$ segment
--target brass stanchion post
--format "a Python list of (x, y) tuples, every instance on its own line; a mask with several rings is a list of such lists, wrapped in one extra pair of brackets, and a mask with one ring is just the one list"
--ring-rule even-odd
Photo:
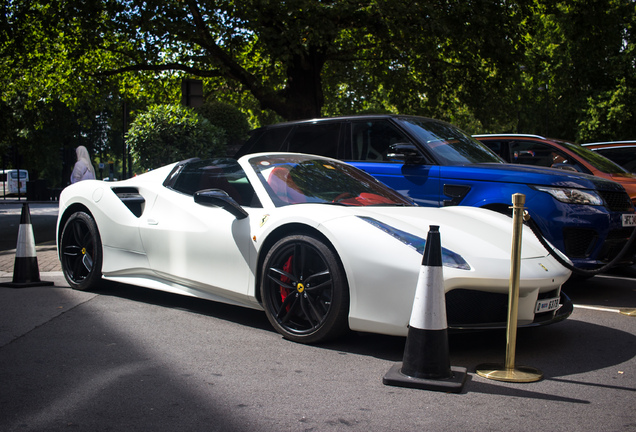
[(507, 328), (507, 338), (505, 364), (486, 364), (478, 365), (476, 369), (477, 374), (483, 377), (495, 380), (511, 382), (533, 382), (542, 379), (543, 373), (537, 369), (526, 366), (515, 367), (515, 360), (519, 291), (522, 229), (525, 195), (521, 194), (512, 195), (513, 203), (513, 231), (509, 288), (509, 304)]

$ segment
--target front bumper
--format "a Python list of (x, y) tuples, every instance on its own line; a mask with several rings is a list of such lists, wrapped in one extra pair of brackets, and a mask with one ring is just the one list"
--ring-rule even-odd
[[(507, 327), (508, 315), (508, 294), (463, 290), (454, 290), (446, 293), (447, 322), (449, 330), (479, 330), (502, 329)], [(562, 321), (569, 317), (573, 311), (573, 304), (571, 300), (565, 293), (560, 292), (560, 307), (554, 311), (535, 314), (533, 322), (521, 324), (518, 327), (533, 327), (551, 324)], [(554, 292), (542, 294), (539, 299), (550, 297)]]

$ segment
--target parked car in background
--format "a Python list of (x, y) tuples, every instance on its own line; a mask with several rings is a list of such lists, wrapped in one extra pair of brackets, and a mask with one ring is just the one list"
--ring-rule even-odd
[(620, 183), (626, 190), (632, 201), (636, 206), (636, 176), (611, 160), (580, 145), (565, 141), (545, 138), (537, 135), (513, 134), (490, 134), (488, 135), (473, 135), (473, 137), (485, 144), (507, 162), (512, 163), (566, 169), (605, 178)]
[(636, 173), (636, 141), (616, 141), (614, 142), (602, 142), (581, 144), (582, 146), (600, 154), (608, 158), (632, 173)]
[[(334, 338), (347, 329), (406, 337), (429, 227), (439, 226), (442, 246), (441, 257), (449, 328), (464, 329), (506, 328), (509, 284), (509, 249), (512, 227), (505, 215), (470, 207), (422, 208), (362, 171), (339, 161), (306, 154), (260, 154), (240, 158), (192, 159), (162, 167), (116, 184), (87, 179), (65, 188), (60, 197), (57, 231), (58, 249), (64, 275), (72, 288), (82, 290), (97, 288), (102, 278), (265, 311), (273, 327), (287, 339), (310, 344)], [(520, 326), (538, 326), (562, 321), (572, 313), (572, 302), (560, 289), (570, 274), (525, 227), (520, 264), (520, 297), (518, 318)]]
[(18, 169), (10, 169), (6, 170), (0, 170), (0, 193), (2, 196), (17, 195), (25, 195), (27, 191), (27, 183), (29, 180), (29, 174), (27, 170), (20, 169), (18, 174)]
[[(602, 178), (571, 171), (507, 164), (487, 147), (451, 124), (422, 117), (394, 115), (368, 115), (306, 120), (276, 124), (252, 131), (251, 136), (238, 152), (236, 156), (265, 151), (285, 151), (318, 154), (344, 160), (368, 172), (389, 186), (416, 201), (419, 205), (431, 207), (462, 206), (482, 207), (510, 215), (513, 193), (525, 194), (528, 212), (546, 239), (569, 257), (576, 267), (584, 269), (598, 268), (615, 258), (628, 241), (636, 225), (634, 206), (624, 188), (617, 183)], [(634, 251), (628, 251), (621, 264), (630, 266), (634, 257)]]

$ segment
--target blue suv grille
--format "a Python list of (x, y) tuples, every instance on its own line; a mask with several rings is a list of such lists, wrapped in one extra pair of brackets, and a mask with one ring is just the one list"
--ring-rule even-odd
[(566, 255), (573, 258), (585, 258), (589, 257), (593, 250), (598, 238), (598, 235), (596, 231), (591, 229), (567, 228), (563, 230), (565, 250)]
[(613, 191), (602, 191), (598, 191), (606, 203), (608, 208), (613, 211), (626, 211), (630, 210), (632, 206), (630, 198), (627, 194), (623, 192)]
[[(634, 230), (634, 228), (624, 228), (617, 230), (612, 230), (608, 235), (598, 258), (600, 261), (608, 262), (615, 258), (622, 250), (628, 241)], [(636, 242), (634, 242), (629, 250), (625, 254), (622, 261), (628, 264), (633, 262), (636, 251)]]

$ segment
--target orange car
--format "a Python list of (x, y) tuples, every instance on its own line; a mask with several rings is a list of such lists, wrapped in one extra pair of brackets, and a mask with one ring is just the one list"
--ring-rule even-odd
[(488, 135), (474, 135), (473, 137), (486, 145), (506, 161), (510, 163), (522, 164), (557, 168), (570, 170), (605, 178), (618, 182), (624, 187), (636, 207), (636, 175), (630, 172), (607, 158), (580, 145), (565, 141), (550, 139), (535, 135), (515, 134), (490, 134)]

